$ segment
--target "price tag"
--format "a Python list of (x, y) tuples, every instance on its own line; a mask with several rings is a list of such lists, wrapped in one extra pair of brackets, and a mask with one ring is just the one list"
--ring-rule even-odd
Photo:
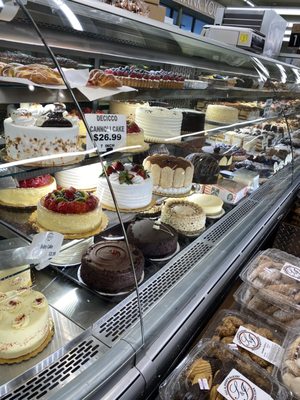
[(233, 340), (233, 342), (239, 346), (278, 367), (280, 366), (282, 360), (283, 354), (283, 348), (279, 345), (264, 337), (242, 326), (240, 326)]
[(285, 275), (295, 280), (300, 281), (300, 268), (289, 263), (285, 263), (282, 268), (280, 272)]
[[(90, 131), (93, 137), (96, 146), (100, 152), (104, 152), (117, 149), (118, 148), (126, 146), (126, 115), (110, 114), (85, 114), (85, 117), (89, 125)], [(87, 134), (87, 149), (91, 149), (95, 147)]]
[(36, 269), (40, 270), (44, 268), (49, 265), (51, 261), (58, 253), (60, 249), (63, 242), (64, 237), (62, 234), (55, 232), (43, 232), (34, 236), (33, 240), (28, 250), (28, 257), (29, 261), (32, 260), (32, 263), (37, 263)]
[(236, 370), (232, 369), (231, 371), (217, 389), (218, 392), (228, 400), (272, 400), (272, 397), (261, 389), (247, 378)]

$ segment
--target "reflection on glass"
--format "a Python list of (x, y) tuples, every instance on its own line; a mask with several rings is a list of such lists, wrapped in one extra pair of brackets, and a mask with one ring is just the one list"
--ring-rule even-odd
[(186, 31), (190, 32), (192, 31), (193, 17), (189, 15), (183, 13), (182, 16), (180, 28)]
[(50, 3), (51, 5), (51, 2), (54, 6), (58, 7), (65, 16), (69, 22), (73, 29), (77, 30), (78, 31), (83, 31), (83, 28), (80, 22), (76, 16), (67, 4), (66, 4), (61, 0), (51, 0)]
[(281, 81), (282, 83), (286, 83), (287, 81), (287, 74), (285, 68), (284, 69), (283, 65), (279, 64), (276, 64), (280, 71), (281, 75)]

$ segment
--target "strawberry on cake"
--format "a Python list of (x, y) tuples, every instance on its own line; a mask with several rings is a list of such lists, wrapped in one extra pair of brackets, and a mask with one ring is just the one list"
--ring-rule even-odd
[(18, 187), (14, 188), (0, 188), (0, 204), (5, 206), (17, 208), (36, 207), (39, 200), (48, 193), (56, 188), (56, 181), (52, 176), (48, 175), (44, 175), (33, 178), (22, 180), (18, 182)]
[[(123, 164), (119, 160), (106, 167), (106, 172), (109, 177), (119, 208), (125, 210), (129, 210), (145, 208), (151, 204), (153, 187), (151, 178), (142, 165), (127, 163)], [(96, 195), (100, 198), (102, 205), (111, 208), (115, 207), (106, 178), (102, 175), (99, 179)]]
[(79, 238), (91, 236), (100, 232), (105, 227), (107, 220), (101, 208), (100, 203), (98, 198), (90, 193), (71, 187), (68, 189), (55, 190), (42, 198), (38, 204), (37, 210), (36, 223), (40, 229), (59, 232), (65, 235), (65, 237)]
[[(145, 150), (149, 148), (149, 145), (144, 142), (144, 134), (142, 129), (132, 120), (127, 120), (127, 129), (126, 142), (126, 146), (142, 146), (142, 149), (137, 149), (137, 151)], [(128, 149), (131, 151), (133, 150)]]

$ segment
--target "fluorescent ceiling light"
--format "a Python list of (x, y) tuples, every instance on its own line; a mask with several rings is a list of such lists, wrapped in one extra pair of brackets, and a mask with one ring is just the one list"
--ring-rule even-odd
[(283, 40), (283, 42), (289, 42), (290, 40), (290, 38), (286, 37), (284, 37)]
[(252, 7), (256, 7), (254, 3), (249, 0), (244, 0), (245, 3)]
[[(260, 11), (273, 10), (277, 12), (278, 14), (283, 15), (295, 15), (300, 16), (300, 8), (281, 8), (263, 7), (254, 7), (256, 8), (252, 11)], [(241, 7), (227, 7), (228, 10), (245, 10), (245, 8)]]

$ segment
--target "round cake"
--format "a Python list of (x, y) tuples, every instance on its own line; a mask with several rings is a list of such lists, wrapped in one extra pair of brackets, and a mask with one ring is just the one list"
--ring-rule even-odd
[(55, 174), (56, 181), (58, 186), (65, 188), (67, 188), (71, 186), (81, 190), (81, 189), (86, 190), (96, 190), (98, 179), (102, 171), (101, 167), (101, 163), (96, 163), (94, 164), (88, 165), (76, 168), (65, 170), (60, 171)]
[(194, 168), (191, 162), (180, 157), (156, 154), (146, 158), (143, 163), (145, 169), (150, 172), (153, 182), (153, 191), (158, 194), (165, 195), (179, 195), (188, 193), (191, 189), (194, 171)]
[[(30, 287), (32, 284), (30, 266), (28, 265), (24, 265), (11, 268), (7, 268), (3, 270), (0, 270), (0, 279), (2, 279), (11, 275), (18, 273), (18, 274), (10, 277), (6, 279), (0, 281), (0, 292), (6, 292)], [(28, 269), (25, 271), (23, 270)]]
[(185, 134), (193, 132), (199, 132), (204, 130), (205, 118), (205, 113), (198, 111), (190, 109), (175, 109), (176, 110), (181, 111), (183, 116), (181, 130), (183, 134)]
[(207, 216), (212, 216), (220, 214), (222, 212), (223, 202), (220, 198), (214, 195), (203, 194), (197, 193), (195, 193), (190, 196), (186, 199), (190, 202), (192, 202), (200, 206), (203, 210)]
[(161, 215), (161, 220), (162, 222), (170, 225), (180, 233), (190, 235), (196, 234), (200, 232), (205, 226), (206, 218), (205, 214), (202, 208), (198, 205), (194, 203), (190, 202), (186, 200), (174, 199), (168, 199), (164, 204), (162, 208)]
[[(138, 125), (132, 120), (127, 120), (126, 141), (126, 146), (142, 146), (143, 148), (147, 147), (147, 149), (149, 145), (144, 142), (144, 134), (142, 129), (140, 129)], [(140, 151), (143, 149), (135, 149), (137, 150), (132, 150), (135, 151)], [(128, 149), (128, 151), (133, 151), (129, 149)]]
[(144, 220), (139, 220), (132, 223), (128, 226), (127, 233), (128, 240), (134, 245), (139, 248), (146, 257), (155, 258), (164, 258), (174, 253), (177, 247), (178, 235), (175, 229), (170, 226), (169, 225), (148, 219), (142, 219)]
[[(31, 112), (25, 109), (19, 109), (12, 112), (11, 117), (4, 120), (4, 131), (7, 156), (13, 160), (22, 160), (36, 157), (77, 151), (77, 145), (79, 130), (78, 124), (73, 126), (71, 121), (63, 117), (63, 111), (61, 110), (52, 112), (50, 111), (46, 114), (41, 115), (36, 118), (32, 116)], [(49, 160), (53, 165), (62, 163), (61, 158)]]
[(36, 207), (39, 200), (48, 193), (56, 188), (56, 181), (51, 175), (45, 175), (34, 178), (19, 181), (19, 187), (15, 188), (0, 188), (0, 204), (11, 207), (20, 208), (32, 207)]
[(212, 155), (201, 153), (192, 153), (185, 158), (189, 161), (194, 165), (194, 170), (193, 181), (197, 183), (204, 184), (212, 184), (217, 182), (220, 169), (218, 161)]
[(37, 215), (36, 222), (39, 228), (49, 231), (55, 231), (67, 235), (77, 235), (77, 238), (92, 236), (95, 232), (99, 233), (103, 222), (103, 213), (100, 204), (99, 199), (91, 193), (76, 189), (71, 187), (72, 188), (66, 189), (56, 190), (50, 193), (39, 201), (37, 209)]
[(149, 106), (149, 103), (142, 103), (131, 101), (133, 102), (125, 101), (111, 101), (110, 104), (110, 113), (113, 114), (119, 114), (124, 115), (128, 118), (135, 119), (135, 112), (138, 107), (145, 106)]
[(11, 291), (4, 293), (0, 293), (0, 317), (1, 321), (0, 338), (0, 364), (13, 363), (22, 361), (31, 358), (43, 350), (52, 338), (54, 332), (52, 320), (50, 319), (48, 302), (42, 293), (28, 289), (22, 289), (17, 291)]
[[(146, 141), (159, 143), (165, 141), (165, 139), (171, 139), (177, 137), (181, 135), (182, 116), (182, 112), (175, 109), (170, 109), (159, 107), (142, 106), (136, 109), (135, 117), (135, 121), (139, 127), (143, 129), (144, 133), (144, 137)], [(171, 142), (180, 142), (182, 138), (176, 138), (178, 139), (171, 140)]]
[[(109, 294), (115, 294), (134, 289), (135, 283), (133, 272), (125, 241), (114, 241), (106, 242), (99, 242), (89, 247), (82, 257), (80, 273), (81, 278), (87, 286), (97, 291)], [(142, 279), (144, 268), (144, 257), (141, 251), (130, 244), (130, 248), (135, 268), (136, 277), (138, 282)]]
[[(149, 206), (152, 200), (152, 194), (153, 186), (151, 178), (142, 165), (127, 163), (123, 164), (119, 161), (117, 161), (106, 167), (106, 171), (109, 177), (119, 208), (126, 210), (131, 210), (143, 208)], [(96, 194), (100, 199), (102, 205), (111, 208), (115, 207), (114, 203), (106, 178), (102, 175), (99, 179)]]
[(225, 106), (223, 105), (209, 104), (207, 107), (206, 112), (206, 120), (220, 124), (229, 125), (229, 124), (233, 124), (238, 122), (238, 118), (239, 112), (237, 108)]

